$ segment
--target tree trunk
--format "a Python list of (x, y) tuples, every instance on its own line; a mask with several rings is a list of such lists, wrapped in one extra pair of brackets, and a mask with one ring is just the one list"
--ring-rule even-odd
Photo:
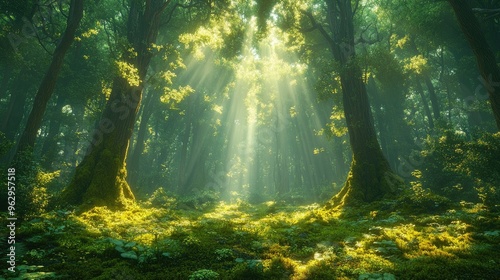
[(417, 75), (415, 81), (416, 90), (419, 94), (421, 97), (424, 109), (425, 114), (426, 114), (429, 125), (429, 127), (432, 131), (434, 128), (434, 121), (431, 112), (421, 84), (420, 78)]
[[(369, 94), (372, 98), (371, 99), (373, 106), (372, 106), (375, 114), (375, 118), (377, 122), (377, 126), (379, 135), (378, 139), (379, 139), (381, 148), (383, 153), (391, 166), (396, 166), (398, 161), (398, 155), (394, 147), (394, 143), (390, 143), (391, 141), (389, 134), (389, 131), (395, 130), (392, 122), (388, 120), (387, 114), (387, 109), (390, 105), (385, 102), (384, 101), (379, 92), (374, 80), (371, 76), (368, 81), (367, 88)], [(385, 107), (386, 110), (382, 111), (381, 108)], [(394, 133), (391, 135), (394, 136)]]
[(137, 135), (136, 144), (128, 160), (127, 159), (129, 176), (128, 181), (133, 187), (137, 185), (139, 181), (140, 169), (141, 165), (140, 163), (142, 155), (144, 151), (145, 143), (148, 132), (148, 123), (151, 116), (153, 112), (152, 108), (152, 104), (153, 96), (155, 96), (155, 92), (150, 91), (145, 100), (144, 106), (142, 112), (139, 128)]
[(177, 188), (179, 192), (183, 191), (185, 186), (187, 183), (187, 172), (188, 152), (188, 148), (190, 140), (191, 130), (191, 122), (188, 116), (188, 119), (184, 128), (183, 136), (182, 140), (182, 144), (180, 152), (180, 161), (178, 175), (179, 173), (178, 180), (178, 184)]
[(60, 131), (61, 124), (61, 120), (63, 116), (61, 111), (66, 99), (67, 95), (61, 92), (57, 97), (57, 101), (56, 105), (54, 109), (54, 115), (51, 117), (48, 134), (44, 143), (42, 147), (41, 153), (42, 159), (42, 166), (48, 170), (52, 170), (54, 162), (60, 148), (58, 147), (57, 142), (59, 138), (58, 135)]
[(475, 55), (480, 73), (483, 78), (484, 85), (489, 95), (489, 99), (492, 109), (497, 127), (500, 131), (500, 71), (495, 59), (495, 56), (486, 40), (483, 32), (481, 29), (478, 21), (474, 15), (470, 6), (466, 1), (454, 0), (448, 0), (454, 11), (460, 26)]
[(124, 77), (116, 77), (113, 82), (113, 87), (111, 95), (98, 126), (94, 130), (91, 143), (84, 158), (76, 169), (75, 174), (68, 188), (63, 191), (62, 196), (63, 202), (74, 204), (80, 204), (85, 203), (89, 206), (104, 205), (114, 208), (122, 208), (135, 199), (126, 181), (126, 172), (124, 161), (130, 138), (132, 133), (138, 106), (143, 88), (131, 86)]
[(376, 135), (365, 85), (362, 79), (362, 72), (355, 59), (354, 42), (353, 14), (350, 0), (328, 0), (328, 18), (334, 25), (333, 35), (329, 41), (334, 57), (343, 67), (340, 77), (343, 94), (343, 104), (353, 156), (351, 167), (346, 183), (340, 192), (331, 201), (332, 206), (348, 204), (358, 201), (371, 202), (381, 198), (388, 194), (395, 194), (403, 183), (401, 178), (394, 174), (382, 152)]
[(33, 149), (35, 142), (37, 133), (41, 125), (47, 104), (54, 90), (57, 81), (58, 75), (62, 67), (64, 58), (66, 53), (69, 49), (74, 39), (75, 33), (83, 16), (83, 0), (71, 0), (70, 11), (67, 23), (66, 29), (59, 43), (56, 48), (50, 65), (42, 81), (35, 98), (33, 107), (30, 114), (24, 131), (20, 139), (16, 154)]
[(351, 64), (341, 76), (341, 81), (343, 93), (343, 99), (346, 121), (348, 127), (350, 142), (353, 153), (353, 160), (346, 184), (340, 194), (334, 200), (348, 202), (352, 199), (368, 202), (374, 201), (381, 198), (386, 194), (394, 194), (397, 190), (397, 186), (396, 182), (400, 183), (400, 179), (392, 171), (387, 161), (383, 155), (377, 140), (364, 83), (361, 79), (361, 70), (356, 66)]
[(10, 95), (10, 99), (7, 107), (5, 111), (2, 115), (2, 121), (0, 127), (0, 131), (4, 132), (8, 140), (15, 140), (23, 119), (25, 111), (25, 107), (27, 99), (28, 92), (30, 91), (30, 85), (22, 80), (30, 72), (23, 69), (15, 80), (13, 92)]
[(148, 50), (153, 42), (155, 44), (159, 29), (161, 14), (171, 1), (154, 0), (148, 1), (143, 5), (138, 1), (132, 1), (130, 7), (127, 30), (127, 38), (134, 50), (134, 54), (124, 54), (123, 61), (137, 70), (138, 84), (120, 75), (114, 78), (112, 91), (100, 121), (94, 132), (91, 143), (83, 160), (76, 169), (75, 174), (70, 184), (63, 192), (61, 196), (61, 202), (82, 205), (83, 209), (95, 206), (107, 206), (114, 209), (123, 209), (135, 200), (134, 196), (126, 180), (126, 170), (125, 159), (141, 99), (144, 82), (153, 53)]
[(440, 108), (438, 98), (436, 94), (435, 88), (430, 78), (427, 74), (423, 74), (424, 81), (429, 92), (429, 96), (434, 117), (438, 122), (441, 118), (440, 113)]

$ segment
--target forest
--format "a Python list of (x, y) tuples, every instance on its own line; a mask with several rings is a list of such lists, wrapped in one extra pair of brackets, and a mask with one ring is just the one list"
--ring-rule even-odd
[(417, 279), (462, 280), (500, 279), (500, 0), (248, 0), (0, 0), (0, 166), (1, 174), (0, 279), (176, 279), (199, 280), (226, 279), (342, 279), (373, 280)]

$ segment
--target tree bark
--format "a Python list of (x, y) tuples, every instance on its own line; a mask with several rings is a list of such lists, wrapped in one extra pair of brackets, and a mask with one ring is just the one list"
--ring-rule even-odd
[(497, 127), (500, 131), (500, 71), (496, 61), (495, 56), (490, 47), (481, 29), (478, 21), (474, 15), (467, 1), (453, 0), (448, 0), (454, 11), (460, 26), (475, 55), (480, 73), (483, 79), (484, 85), (489, 95), (489, 99), (492, 109)]
[(30, 114), (24, 131), (20, 139), (16, 153), (16, 155), (24, 151), (28, 151), (33, 149), (35, 142), (37, 133), (41, 125), (47, 104), (54, 90), (57, 81), (58, 75), (62, 67), (64, 58), (72, 43), (77, 29), (83, 16), (83, 0), (71, 0), (70, 11), (67, 23), (66, 29), (59, 43), (56, 48), (50, 65), (43, 79), (35, 97), (34, 104)]

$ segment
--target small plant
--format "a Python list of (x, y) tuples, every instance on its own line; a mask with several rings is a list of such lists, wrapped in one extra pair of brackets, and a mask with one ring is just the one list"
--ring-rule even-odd
[(233, 257), (233, 253), (231, 249), (223, 248), (224, 249), (219, 249), (215, 250), (216, 259), (219, 261), (223, 261), (225, 260), (232, 259)]
[(158, 207), (169, 208), (173, 208), (175, 207), (177, 202), (176, 198), (172, 195), (168, 193), (161, 187), (160, 187), (153, 192), (150, 197), (145, 204), (146, 204), (146, 206)]
[(146, 263), (153, 260), (157, 260), (156, 255), (154, 250), (145, 246), (140, 245), (135, 242), (124, 242), (126, 241), (111, 238), (107, 238), (107, 240), (115, 245), (115, 250), (119, 252), (122, 258), (136, 260), (140, 263)]
[(214, 205), (220, 200), (220, 194), (216, 192), (209, 190), (204, 190), (200, 191), (196, 190), (191, 196), (187, 197), (184, 198), (180, 200), (180, 203), (186, 207), (195, 209), (202, 210)]
[(191, 235), (189, 235), (182, 241), (184, 245), (189, 246), (196, 246), (200, 244), (200, 240), (197, 238)]
[(202, 269), (196, 271), (189, 276), (189, 280), (212, 280), (217, 279), (219, 278), (219, 274), (217, 272), (207, 269)]

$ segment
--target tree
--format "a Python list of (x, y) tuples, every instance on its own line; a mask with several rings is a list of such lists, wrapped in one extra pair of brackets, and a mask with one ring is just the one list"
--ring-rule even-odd
[(489, 99), (497, 127), (500, 131), (500, 71), (496, 61), (495, 56), (490, 47), (481, 29), (478, 21), (474, 15), (472, 9), (466, 1), (452, 0), (448, 0), (454, 11), (460, 26), (475, 55), (480, 73), (483, 78), (483, 82), (485, 83), (485, 87), (489, 95)]
[(122, 208), (136, 200), (126, 180), (125, 158), (139, 108), (148, 68), (153, 56), (152, 46), (156, 42), (163, 12), (170, 4), (170, 0), (137, 1), (132, 0), (130, 4), (127, 25), (127, 40), (130, 46), (118, 63), (120, 74), (113, 79), (113, 86), (110, 96), (98, 125), (94, 131), (91, 143), (82, 161), (77, 167), (71, 183), (63, 192), (61, 198), (63, 202), (74, 204), (85, 204), (89, 206), (104, 205), (114, 208)]
[(349, 174), (343, 189), (330, 201), (334, 205), (354, 202), (355, 200), (369, 202), (382, 198), (386, 194), (395, 194), (402, 183), (401, 179), (392, 171), (380, 148), (374, 126), (365, 85), (362, 79), (362, 72), (356, 60), (354, 45), (354, 30), (353, 17), (360, 1), (356, 1), (356, 7), (353, 11), (350, 0), (326, 0), (327, 18), (330, 28), (329, 32), (313, 18), (312, 12), (304, 12), (311, 21), (314, 28), (318, 29), (326, 40), (335, 60), (341, 66), (340, 77), (345, 117), (348, 129), (351, 148), (353, 152), (353, 157)]
[(28, 119), (25, 129), (20, 138), (16, 153), (18, 155), (33, 148), (35, 143), (37, 133), (41, 125), (47, 104), (54, 90), (58, 76), (63, 64), (65, 55), (71, 46), (77, 29), (83, 16), (83, 0), (72, 0), (70, 6), (70, 10), (68, 19), (66, 29), (61, 39), (54, 52), (51, 63), (44, 77), (35, 97), (34, 104)]

